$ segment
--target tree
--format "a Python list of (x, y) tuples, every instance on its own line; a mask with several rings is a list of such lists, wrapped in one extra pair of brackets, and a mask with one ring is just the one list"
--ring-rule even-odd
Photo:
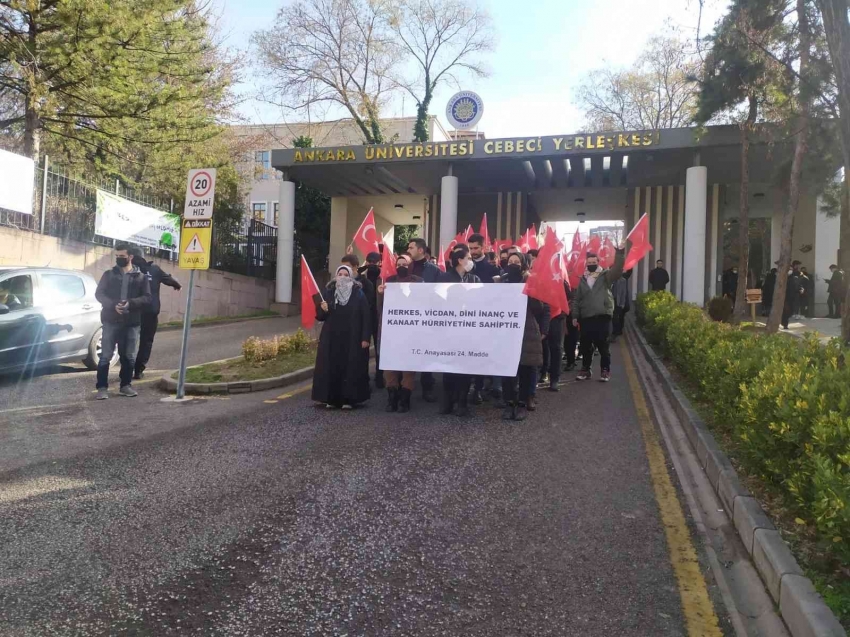
[(398, 254), (406, 253), (409, 244), (411, 240), (419, 236), (420, 226), (413, 224), (415, 225), (396, 225), (394, 235), (394, 244), (393, 248), (395, 253)]
[[(834, 69), (837, 88), (839, 108), (839, 123), (844, 167), (843, 194), (841, 198), (841, 230), (839, 264), (845, 271), (850, 272), (850, 172), (850, 106), (850, 16), (850, 3), (846, 0), (816, 0), (821, 15), (830, 58)], [(848, 286), (848, 295), (844, 307), (842, 322), (842, 336), (845, 342), (850, 341), (850, 286)]]
[(656, 35), (650, 39), (644, 52), (629, 70), (600, 69), (587, 74), (578, 89), (577, 105), (584, 110), (585, 129), (602, 131), (617, 130), (642, 130), (683, 127), (693, 124), (697, 101), (697, 88), (691, 79), (699, 75), (700, 63), (690, 50), (690, 45), (676, 35)]
[(451, 80), (458, 84), (457, 72), (465, 72), (474, 78), (486, 76), (486, 71), (479, 59), (479, 55), (493, 49), (493, 36), (490, 16), (474, 3), (467, 3), (460, 0), (400, 0), (389, 9), (388, 26), (397, 39), (404, 58), (410, 58), (415, 71), (411, 78), (398, 74), (395, 82), (411, 95), (417, 103), (417, 117), (414, 133), (414, 141), (428, 142), (427, 116), (435, 89), (444, 81)]
[(719, 21), (712, 36), (708, 39), (710, 50), (702, 70), (696, 122), (704, 125), (720, 113), (726, 113), (739, 123), (741, 134), (741, 172), (739, 220), (739, 274), (732, 320), (738, 323), (746, 317), (748, 308), (746, 293), (749, 264), (749, 150), (751, 137), (759, 117), (781, 105), (787, 92), (787, 78), (786, 67), (780, 60), (782, 44), (786, 34), (782, 19), (784, 0), (736, 0), (731, 6), (728, 14)]
[(784, 308), (789, 269), (791, 264), (792, 242), (794, 220), (799, 202), (802, 169), (808, 147), (812, 91), (809, 83), (812, 37), (806, 0), (796, 0), (799, 62), (797, 97), (798, 113), (794, 121), (795, 133), (795, 148), (790, 175), (788, 205), (783, 215), (780, 239), (780, 254), (773, 306), (767, 324), (767, 333), (774, 333), (778, 331)]
[(354, 120), (367, 144), (378, 144), (384, 141), (379, 122), (380, 109), (392, 88), (389, 74), (395, 61), (392, 52), (393, 45), (387, 38), (383, 27), (384, 11), (381, 0), (300, 0), (281, 9), (272, 28), (257, 32), (252, 39), (257, 50), (260, 64), (267, 71), (272, 94), (283, 108), (302, 113), (318, 108), (341, 108)]
[[(299, 182), (296, 186), (295, 203), (295, 232), (299, 248), (313, 271), (323, 270), (326, 266), (329, 244), (331, 205), (330, 197), (317, 190)], [(313, 146), (313, 138), (305, 136), (300, 136), (292, 141), (292, 148), (309, 148)]]
[[(105, 4), (94, 0), (42, 0), (38, 2), (3, 1), (0, 5), (0, 103), (3, 113), (0, 128), (5, 134), (21, 136), (23, 152), (38, 162), (46, 135), (53, 149), (73, 160), (85, 159), (104, 169), (120, 172), (120, 167), (138, 161), (141, 149), (166, 147), (206, 140), (219, 134), (213, 109), (221, 103), (231, 78), (216, 69), (206, 10), (190, 0), (115, 0)], [(128, 154), (128, 146), (134, 146), (136, 150)]]

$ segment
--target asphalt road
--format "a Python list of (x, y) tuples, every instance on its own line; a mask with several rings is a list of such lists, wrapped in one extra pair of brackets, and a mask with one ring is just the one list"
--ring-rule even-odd
[[(616, 347), (612, 383), (568, 384), (561, 393), (541, 395), (541, 408), (524, 423), (505, 423), (493, 408), (481, 408), (467, 421), (437, 415), (435, 406), (418, 403), (408, 415), (385, 414), (380, 393), (365, 410), (332, 413), (312, 406), (308, 392), (267, 405), (275, 394), (252, 394), (185, 405), (114, 400), (44, 417), (40, 426), (8, 436), (15, 414), (0, 414), (0, 446), (11, 444), (28, 458), (0, 476), (0, 635), (200, 635), (573, 636), (682, 636), (688, 634), (634, 405)], [(50, 439), (49, 445), (27, 442), (27, 436)]]
[[(56, 405), (78, 402), (87, 398), (95, 387), (95, 372), (87, 370), (81, 362), (38, 369), (34, 373), (0, 376), (0, 409), (23, 408), (41, 405)], [(226, 324), (201, 326), (193, 328), (190, 334), (189, 365), (196, 364), (237, 356), (241, 353), (241, 345), (245, 338), (253, 335), (264, 337), (291, 332), (298, 328), (300, 319), (296, 317), (282, 318), (274, 317)], [(149, 379), (153, 380), (166, 371), (176, 369), (179, 365), (182, 336), (182, 330), (168, 330), (157, 333), (149, 366)], [(110, 383), (118, 383), (118, 366), (112, 370)]]

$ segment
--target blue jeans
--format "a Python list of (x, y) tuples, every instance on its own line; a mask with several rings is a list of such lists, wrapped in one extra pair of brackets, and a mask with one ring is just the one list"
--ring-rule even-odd
[(118, 323), (104, 323), (102, 327), (102, 347), (97, 370), (97, 389), (108, 388), (108, 379), (110, 363), (117, 344), (120, 360), (120, 385), (123, 387), (131, 384), (140, 337), (140, 326), (129, 326)]

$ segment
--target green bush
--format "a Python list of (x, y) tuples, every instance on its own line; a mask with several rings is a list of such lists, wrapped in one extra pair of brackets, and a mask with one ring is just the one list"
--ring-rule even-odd
[(708, 312), (710, 317), (714, 320), (720, 322), (729, 322), (734, 309), (732, 301), (726, 297), (713, 297), (708, 304)]
[(713, 321), (697, 306), (679, 303), (671, 294), (642, 294), (637, 301), (636, 316), (651, 342), (659, 347), (691, 384), (701, 402), (710, 406), (715, 424), (734, 438), (744, 468), (773, 486), (801, 518), (814, 525), (823, 541), (845, 562), (850, 561), (850, 370), (844, 361), (849, 352), (835, 340), (825, 346), (813, 337), (803, 340), (785, 336), (750, 333), (725, 323)]
[(242, 345), (243, 358), (250, 362), (261, 362), (302, 352), (312, 347), (312, 342), (308, 334), (299, 328), (294, 334), (283, 336), (276, 336), (265, 340), (252, 336), (245, 340)]

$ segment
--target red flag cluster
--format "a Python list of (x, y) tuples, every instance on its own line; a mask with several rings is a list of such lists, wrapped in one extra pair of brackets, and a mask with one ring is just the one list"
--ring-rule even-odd
[(551, 314), (553, 318), (561, 313), (569, 314), (569, 306), (564, 285), (563, 272), (560, 261), (563, 245), (558, 239), (551, 227), (548, 227), (543, 247), (539, 249), (538, 256), (530, 272), (523, 291), (527, 296), (537, 299), (549, 305), (551, 309)]

